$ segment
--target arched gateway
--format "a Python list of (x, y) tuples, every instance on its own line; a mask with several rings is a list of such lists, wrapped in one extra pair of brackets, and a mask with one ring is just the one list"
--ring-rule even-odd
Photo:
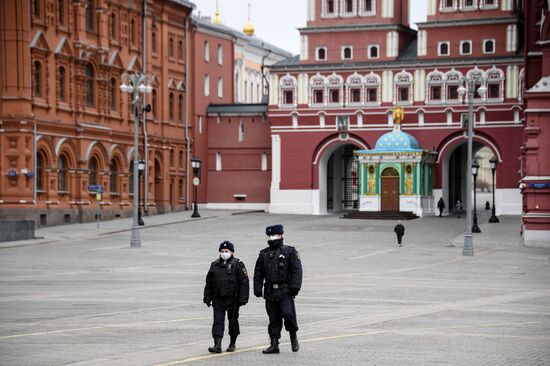
[(423, 150), (417, 140), (411, 135), (401, 130), (401, 126), (398, 122), (392, 131), (381, 136), (372, 150), (360, 150), (356, 152), (360, 166), (360, 172), (359, 211), (405, 211), (412, 212), (419, 216), (434, 212), (433, 182), (436, 153), (432, 151)]

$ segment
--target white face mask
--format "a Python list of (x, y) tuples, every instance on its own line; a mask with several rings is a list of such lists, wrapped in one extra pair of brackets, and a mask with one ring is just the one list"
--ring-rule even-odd
[(224, 260), (228, 260), (231, 256), (232, 254), (229, 252), (222, 252), (221, 254), (220, 252), (220, 257)]
[(279, 239), (279, 236), (277, 235), (270, 235), (269, 238), (270, 241)]

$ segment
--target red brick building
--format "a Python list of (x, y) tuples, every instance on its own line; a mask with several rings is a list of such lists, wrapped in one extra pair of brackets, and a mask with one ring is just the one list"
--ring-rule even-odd
[[(88, 185), (104, 185), (105, 191), (100, 202), (103, 219), (131, 215), (132, 191), (130, 165), (133, 154), (133, 119), (129, 96), (120, 94), (121, 74), (146, 71), (154, 91), (145, 101), (152, 105), (152, 112), (147, 114), (148, 150), (148, 206), (151, 214), (183, 209), (188, 203), (182, 184), (185, 180), (189, 146), (186, 137), (186, 114), (189, 110), (190, 90), (185, 87), (191, 74), (187, 52), (192, 49), (189, 33), (189, 18), (194, 5), (185, 0), (148, 0), (145, 18), (142, 1), (70, 0), (51, 1), (41, 0), (23, 1), (8, 0), (0, 2), (0, 172), (0, 218), (28, 217), (34, 219), (42, 225), (86, 221), (94, 219), (97, 202), (94, 195), (88, 191)], [(147, 29), (145, 41), (142, 35), (144, 25)], [(141, 142), (140, 155), (145, 156)]]
[[(308, 0), (308, 25), (301, 29), (301, 56), (275, 65), (272, 69), (269, 111), (273, 155), (270, 212), (320, 214), (339, 209), (383, 210), (385, 199), (398, 202), (398, 209), (423, 215), (434, 213), (435, 201), (443, 196), (448, 210), (458, 200), (465, 201), (466, 187), (466, 140), (462, 123), (468, 103), (461, 103), (458, 94), (460, 80), (465, 77), (477, 80), (477, 86), (484, 85), (488, 90), (487, 99), (474, 95), (475, 124), (474, 151), (487, 147), (499, 161), (496, 177), (496, 206), (498, 214), (520, 214), (522, 205), (518, 185), (523, 126), (522, 119), (521, 81), (523, 65), (522, 34), (523, 25), (522, 6), (518, 0), (428, 0), (428, 17), (426, 22), (418, 24), (418, 31), (411, 29), (408, 20), (408, 2), (404, 0)], [(363, 173), (371, 170), (369, 163), (358, 167), (352, 151), (373, 149), (380, 137), (394, 128), (393, 112), (396, 107), (402, 107), (405, 114), (401, 129), (418, 142), (420, 149), (436, 154), (434, 170), (419, 176), (415, 163), (393, 162), (397, 169), (387, 170), (388, 177), (403, 165), (410, 176), (399, 176), (398, 190), (384, 190), (385, 172), (378, 172), (372, 195), (368, 192)], [(407, 187), (409, 178), (414, 181), (409, 185), (416, 193), (412, 195)], [(380, 165), (372, 163), (372, 172), (376, 172)], [(423, 184), (431, 189), (421, 190)]]
[(547, 246), (550, 241), (550, 161), (546, 157), (550, 151), (550, 11), (548, 2), (527, 0), (525, 10), (526, 23), (525, 36), (525, 119), (524, 142), (522, 146), (522, 160), (521, 183), (523, 195), (523, 233), (526, 243), (539, 244), (543, 243)]

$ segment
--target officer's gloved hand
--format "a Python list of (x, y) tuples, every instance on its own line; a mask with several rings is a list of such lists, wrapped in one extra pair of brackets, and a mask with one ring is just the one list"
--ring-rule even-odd
[(255, 290), (254, 295), (259, 298), (262, 297), (262, 292), (260, 291), (256, 291)]
[(211, 301), (209, 300), (204, 300), (203, 302), (208, 306), (206, 307), (210, 307), (211, 305)]
[(290, 295), (294, 297), (298, 295), (299, 291), (299, 289), (297, 288), (290, 288)]

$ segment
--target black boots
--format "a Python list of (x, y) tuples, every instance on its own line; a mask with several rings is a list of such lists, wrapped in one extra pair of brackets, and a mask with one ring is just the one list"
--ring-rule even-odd
[(279, 348), (279, 343), (278, 339), (274, 338), (271, 338), (271, 346), (261, 352), (264, 354), (276, 354), (280, 353)]
[(231, 336), (230, 339), (230, 343), (226, 351), (229, 352), (234, 352), (236, 348), (236, 342), (237, 336)]
[(221, 344), (222, 338), (220, 337), (214, 337), (214, 346), (208, 348), (208, 351), (212, 353), (221, 353), (222, 351)]
[(299, 345), (297, 336), (296, 332), (290, 332), (291, 347), (293, 352), (297, 352), (299, 349)]

